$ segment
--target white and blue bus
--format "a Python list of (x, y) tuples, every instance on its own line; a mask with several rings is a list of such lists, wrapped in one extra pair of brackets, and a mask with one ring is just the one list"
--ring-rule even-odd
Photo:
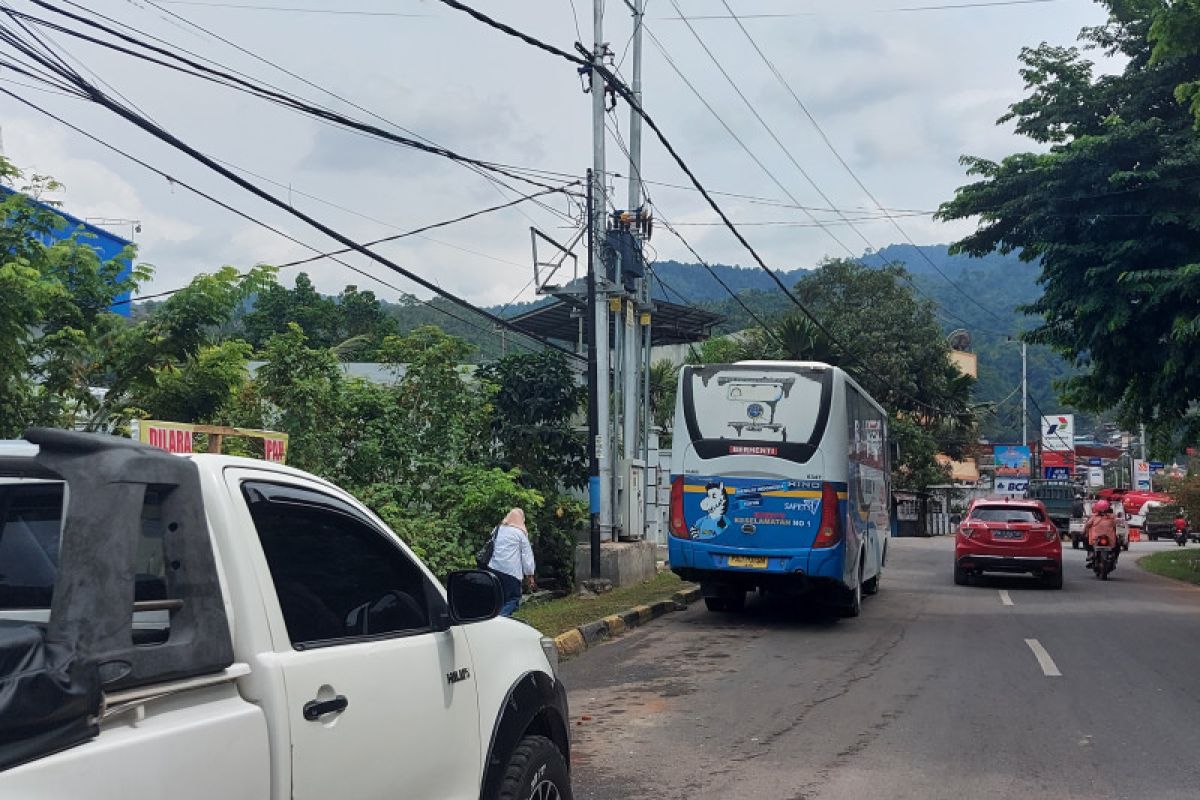
[(681, 368), (673, 429), (669, 554), (670, 568), (685, 580), (699, 582), (708, 609), (716, 611), (741, 610), (748, 591), (765, 590), (798, 595), (832, 607), (845, 616), (858, 616), (863, 595), (878, 592), (891, 527), (890, 451), (886, 412), (840, 368), (817, 362), (756, 361)]

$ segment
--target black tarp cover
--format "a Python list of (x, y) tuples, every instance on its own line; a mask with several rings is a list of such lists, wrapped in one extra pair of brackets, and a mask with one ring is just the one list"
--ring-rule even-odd
[(96, 735), (102, 697), (98, 670), (95, 665), (78, 658), (69, 645), (46, 641), (46, 632), (40, 625), (0, 621), (0, 770), (84, 742)]

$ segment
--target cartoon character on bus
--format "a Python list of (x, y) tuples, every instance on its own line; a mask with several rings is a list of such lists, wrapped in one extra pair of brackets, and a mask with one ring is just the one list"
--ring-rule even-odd
[(709, 539), (714, 537), (725, 530), (729, 525), (726, 515), (728, 511), (729, 501), (723, 482), (719, 483), (708, 482), (705, 486), (706, 497), (700, 501), (700, 508), (707, 514), (692, 526), (691, 533), (694, 539)]

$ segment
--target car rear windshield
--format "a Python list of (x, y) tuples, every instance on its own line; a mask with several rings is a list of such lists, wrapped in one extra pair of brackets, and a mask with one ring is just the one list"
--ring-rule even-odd
[(1012, 523), (1035, 523), (1044, 521), (1044, 516), (1040, 510), (1028, 507), (1013, 507), (997, 505), (976, 507), (971, 513), (970, 519), (985, 522)]

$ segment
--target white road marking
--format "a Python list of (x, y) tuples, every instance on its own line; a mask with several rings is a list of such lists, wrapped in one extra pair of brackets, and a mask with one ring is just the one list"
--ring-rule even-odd
[(1025, 639), (1024, 641), (1034, 654), (1045, 676), (1050, 677), (1061, 677), (1062, 675), (1057, 666), (1050, 655), (1043, 646), (1037, 639)]
[(999, 592), (1000, 600), (1004, 606), (1014, 606), (1014, 603), (1008, 591), (1001, 589)]

